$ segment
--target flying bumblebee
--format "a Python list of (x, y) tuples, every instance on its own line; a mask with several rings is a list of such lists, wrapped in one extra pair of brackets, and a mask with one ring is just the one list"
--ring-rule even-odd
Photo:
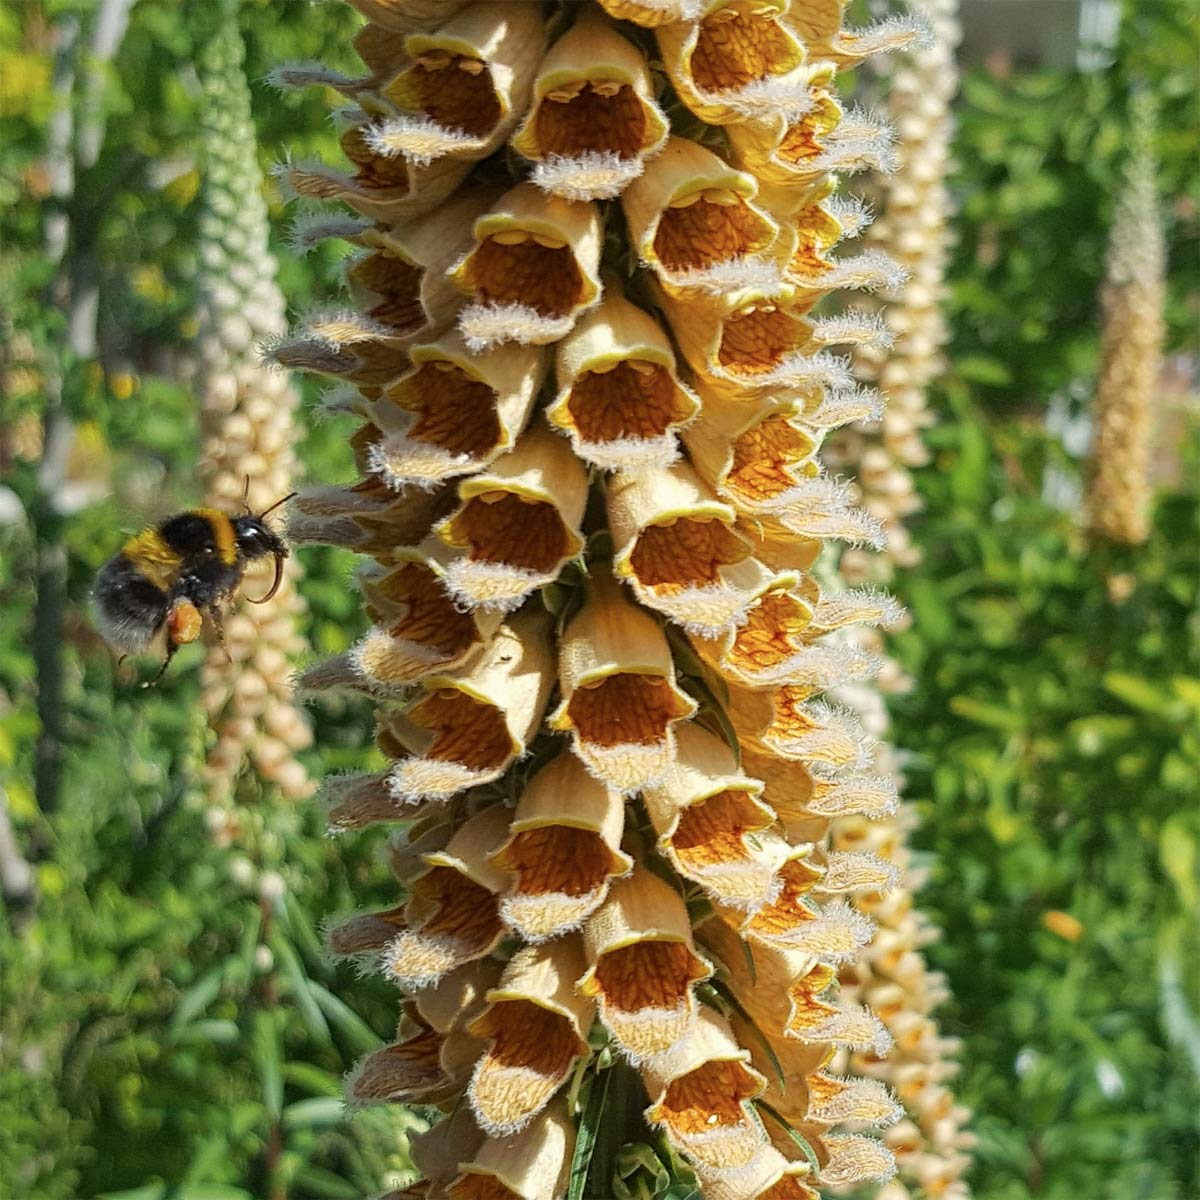
[(289, 550), (282, 538), (265, 524), (267, 514), (292, 497), (288, 496), (262, 512), (233, 517), (213, 508), (197, 508), (171, 517), (132, 536), (98, 573), (93, 595), (98, 628), (108, 643), (123, 657), (144, 649), (163, 628), (166, 632), (166, 657), (151, 683), (161, 677), (179, 646), (197, 640), (206, 615), (220, 637), (222, 612), (240, 586), (246, 564), (273, 555), (275, 576), (268, 592), (252, 603), (266, 603), (278, 592)]

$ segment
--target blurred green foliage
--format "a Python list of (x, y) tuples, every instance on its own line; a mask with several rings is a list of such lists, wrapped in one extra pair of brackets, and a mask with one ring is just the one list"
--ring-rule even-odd
[[(176, 0), (136, 4), (117, 57), (103, 72), (100, 102), (109, 119), (102, 154), (76, 178), (72, 228), (94, 257), (102, 300), (96, 356), (71, 360), (44, 229), (59, 208), (45, 166), (53, 126), (53, 38), (78, 13), (86, 33), (97, 6), (87, 0), (34, 0), (0, 9), (0, 464), (0, 784), (17, 840), (37, 876), (37, 906), (11, 899), (0, 932), (0, 1196), (34, 1200), (103, 1196), (142, 1200), (363, 1197), (406, 1170), (403, 1131), (420, 1117), (372, 1110), (343, 1122), (339, 1079), (359, 1054), (390, 1035), (397, 1011), (392, 989), (329, 964), (318, 931), (328, 914), (392, 899), (379, 863), (381, 835), (326, 842), (316, 805), (291, 810), (245, 783), (245, 850), (212, 843), (196, 775), (206, 735), (197, 713), (197, 651), (185, 652), (156, 692), (146, 694), (118, 673), (87, 622), (87, 591), (96, 568), (139, 523), (195, 500), (196, 406), (187, 383), (195, 272), (197, 52), (211, 25), (208, 7)], [(976, 1194), (985, 1200), (1184, 1199), (1200, 1194), (1200, 943), (1196, 780), (1200, 771), (1200, 513), (1195, 486), (1162, 496), (1151, 544), (1133, 552), (1087, 547), (1071, 514), (1045, 501), (1047, 476), (1076, 480), (1079, 466), (1039, 419), (1053, 397), (1077, 415), (1087, 402), (1098, 346), (1096, 301), (1132, 86), (1152, 88), (1164, 115), (1159, 144), (1171, 244), (1171, 348), (1185, 351), (1199, 314), (1196, 285), (1198, 170), (1194, 149), (1195, 50), (1187, 0), (1129, 5), (1115, 65), (1097, 74), (968, 75), (958, 116), (951, 372), (937, 396), (943, 420), (929, 435), (935, 461), (918, 478), (927, 507), (914, 525), (926, 562), (895, 584), (916, 618), (895, 649), (919, 687), (898, 702), (895, 723), (933, 877), (922, 899), (946, 934), (930, 952), (955, 992), (942, 1020), (965, 1041), (960, 1094), (977, 1112)], [(278, 60), (316, 58), (352, 67), (348, 7), (247, 0), (241, 5), (263, 157), (336, 155), (324, 96), (273, 94), (260, 80)], [(31, 783), (38, 726), (30, 636), (39, 541), (50, 527), (66, 549), (65, 778), (58, 810), (40, 812)], [(344, 554), (304, 551), (313, 650), (324, 655), (345, 648), (361, 621)], [(41, 408), (55, 378), (75, 430), (67, 477), (89, 500), (52, 524), (24, 520), (39, 507)], [(370, 752), (370, 709), (350, 703), (320, 708), (312, 771), (362, 766)], [(280, 251), (282, 285), (297, 312), (334, 293), (337, 261), (330, 253), (299, 261)], [(300, 451), (312, 479), (345, 479), (351, 467), (340, 430), (313, 422)], [(1054, 924), (1055, 911), (1081, 923), (1076, 941)], [(1196, 481), (1200, 460), (1193, 445), (1179, 475)]]

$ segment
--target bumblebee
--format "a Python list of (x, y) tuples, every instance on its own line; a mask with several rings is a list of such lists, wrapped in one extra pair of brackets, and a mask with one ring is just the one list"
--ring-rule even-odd
[(98, 573), (93, 595), (97, 626), (107, 642), (123, 657), (144, 649), (164, 628), (166, 632), (166, 657), (152, 683), (164, 673), (178, 647), (197, 639), (206, 615), (220, 637), (223, 610), (240, 586), (246, 564), (273, 555), (275, 574), (268, 592), (252, 603), (267, 603), (278, 591), (289, 550), (282, 538), (265, 524), (267, 514), (292, 497), (288, 496), (261, 513), (233, 517), (213, 508), (197, 508), (171, 517), (132, 536)]

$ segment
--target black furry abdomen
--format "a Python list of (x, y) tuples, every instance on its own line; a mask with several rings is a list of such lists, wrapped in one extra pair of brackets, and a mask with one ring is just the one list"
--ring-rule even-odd
[(108, 561), (98, 574), (93, 596), (98, 628), (106, 640), (119, 652), (132, 653), (144, 648), (162, 628), (171, 605), (168, 594), (145, 577), (125, 554), (119, 554)]

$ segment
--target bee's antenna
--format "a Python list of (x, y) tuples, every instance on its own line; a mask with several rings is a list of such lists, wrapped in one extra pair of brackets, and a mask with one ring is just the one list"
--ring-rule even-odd
[(299, 494), (297, 491), (293, 491), (274, 503), (259, 514), (260, 519)]
[(248, 501), (250, 482), (250, 476), (247, 474), (245, 478), (245, 483), (242, 502), (244, 514), (250, 515), (251, 511)]

